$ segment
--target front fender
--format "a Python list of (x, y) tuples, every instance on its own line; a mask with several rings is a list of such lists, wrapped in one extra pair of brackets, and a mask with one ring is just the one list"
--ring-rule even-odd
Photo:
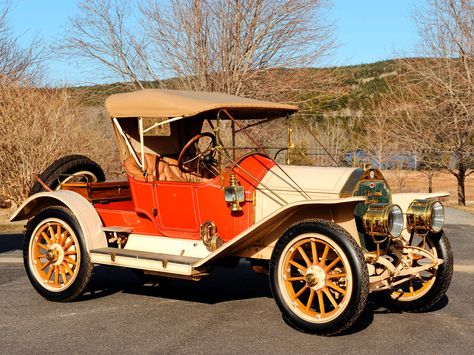
[[(446, 197), (450, 195), (448, 192), (439, 192), (435, 193), (398, 193), (392, 194), (392, 203), (399, 205), (405, 216), (409, 206), (414, 200), (419, 199), (439, 199), (443, 197)], [(402, 237), (406, 240), (404, 241), (409, 241), (410, 235), (409, 231), (407, 229), (407, 220), (408, 219), (404, 218), (404, 228), (402, 232)]]
[(105, 234), (102, 230), (103, 224), (97, 212), (91, 203), (81, 195), (71, 191), (60, 190), (51, 192), (40, 192), (29, 197), (14, 213), (11, 217), (10, 221), (17, 221), (29, 219), (33, 217), (46, 207), (60, 205), (69, 208), (77, 219), (83, 232), (85, 238), (86, 246), (88, 250), (99, 248), (107, 247), (107, 240)]
[(365, 201), (365, 197), (350, 197), (349, 198), (329, 199), (300, 201), (291, 203), (283, 206), (238, 235), (230, 241), (226, 243), (209, 255), (194, 264), (195, 268), (201, 267), (213, 261), (223, 257), (233, 255), (245, 257), (264, 259), (269, 259), (275, 243), (278, 238), (292, 225), (298, 221), (310, 218), (320, 218), (332, 221), (346, 229), (360, 245), (360, 242), (354, 218), (354, 209), (356, 204), (362, 201)]
[(451, 195), (447, 192), (438, 192), (436, 193), (396, 193), (392, 194), (392, 203), (399, 205), (405, 214), (411, 202), (416, 199), (437, 199)]

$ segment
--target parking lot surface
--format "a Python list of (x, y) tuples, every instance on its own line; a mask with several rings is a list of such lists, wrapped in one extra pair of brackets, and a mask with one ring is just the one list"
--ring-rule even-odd
[(14, 233), (0, 234), (0, 334), (1, 352), (5, 354), (26, 353), (150, 353), (171, 354), (182, 353), (205, 354), (285, 354), (289, 353), (310, 354), (331, 354), (352, 353), (375, 354), (474, 354), (474, 215), (448, 208), (446, 231), (453, 248), (455, 259), (455, 270), (453, 280), (447, 295), (433, 312), (419, 314), (395, 313), (387, 310), (378, 296), (372, 293), (362, 320), (348, 333), (335, 337), (322, 337), (300, 333), (285, 324), (271, 294), (267, 278), (252, 272), (247, 262), (241, 262), (236, 269), (217, 269), (213, 275), (199, 282), (176, 280), (160, 285), (142, 284), (131, 270), (101, 266), (95, 268), (89, 291), (77, 301), (69, 303), (55, 303), (46, 301), (34, 291), (25, 274), (21, 258), (21, 235)]

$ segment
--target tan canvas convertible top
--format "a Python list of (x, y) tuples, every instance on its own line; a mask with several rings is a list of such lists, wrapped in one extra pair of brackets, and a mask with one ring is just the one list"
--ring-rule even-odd
[[(106, 99), (105, 104), (107, 110), (110, 116), (118, 118), (133, 117), (190, 117), (205, 112), (222, 109), (227, 109), (239, 118), (257, 118), (282, 117), (297, 111), (297, 107), (292, 105), (281, 104), (245, 98), (227, 94), (219, 93), (188, 91), (153, 89), (146, 89), (129, 93), (117, 94), (112, 95)], [(253, 117), (239, 117), (239, 113), (251, 113)]]

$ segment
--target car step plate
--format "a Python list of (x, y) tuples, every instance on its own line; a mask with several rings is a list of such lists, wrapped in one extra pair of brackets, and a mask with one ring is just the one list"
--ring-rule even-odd
[(119, 266), (135, 268), (165, 273), (184, 275), (193, 275), (193, 269), (192, 264), (200, 260), (199, 258), (184, 256), (158, 253), (108, 247), (104, 248), (94, 249), (90, 251), (91, 259), (93, 263)]

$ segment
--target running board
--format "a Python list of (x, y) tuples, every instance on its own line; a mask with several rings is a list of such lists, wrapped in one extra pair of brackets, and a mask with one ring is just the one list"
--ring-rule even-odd
[(165, 274), (169, 274), (193, 277), (197, 277), (205, 274), (193, 268), (192, 264), (200, 260), (199, 258), (184, 256), (132, 250), (108, 247), (104, 248), (94, 249), (90, 251), (90, 257), (92, 263), (109, 265), (140, 269)]

